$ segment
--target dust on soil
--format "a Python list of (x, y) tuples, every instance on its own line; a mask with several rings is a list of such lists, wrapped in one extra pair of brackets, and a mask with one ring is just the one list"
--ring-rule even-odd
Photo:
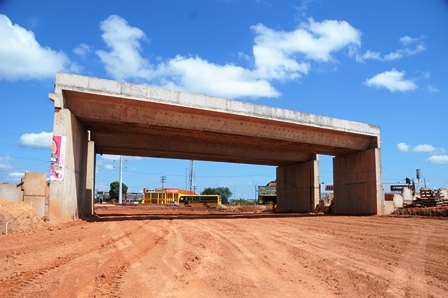
[(28, 230), (45, 225), (44, 221), (35, 213), (30, 204), (23, 202), (16, 202), (5, 200), (0, 198), (0, 234), (5, 234), (13, 232)]
[(121, 207), (108, 206), (96, 210), (98, 215), (90, 221), (82, 221), (0, 236), (0, 292), (2, 297), (209, 297), (292, 297), (315, 296), (371, 297), (420, 296), (448, 297), (448, 220), (431, 218), (316, 216), (296, 214), (275, 214), (254, 209), (215, 211), (200, 209), (171, 208)]

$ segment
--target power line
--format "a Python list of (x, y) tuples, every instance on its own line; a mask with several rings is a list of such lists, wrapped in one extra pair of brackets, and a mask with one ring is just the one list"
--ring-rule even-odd
[[(256, 174), (236, 175), (195, 175), (195, 177), (206, 178), (221, 178), (244, 177), (254, 177), (271, 176), (274, 174), (272, 173), (267, 173), (263, 174)], [(143, 174), (155, 176), (159, 176), (163, 175), (171, 177), (184, 177), (184, 175), (176, 174), (156, 173), (146, 172), (144, 171), (126, 170), (127, 173)]]

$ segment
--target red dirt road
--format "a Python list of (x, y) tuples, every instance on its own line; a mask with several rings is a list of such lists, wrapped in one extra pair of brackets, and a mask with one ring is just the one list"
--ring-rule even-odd
[(98, 210), (100, 216), (93, 222), (82, 221), (46, 228), (38, 228), (28, 232), (0, 236), (0, 297), (282, 297), (337, 296), (352, 297), (367, 296), (448, 297), (448, 220), (407, 217), (353, 217), (284, 215), (261, 213), (254, 214), (236, 213), (230, 214), (187, 211), (180, 209), (148, 209), (136, 207), (112, 207)]

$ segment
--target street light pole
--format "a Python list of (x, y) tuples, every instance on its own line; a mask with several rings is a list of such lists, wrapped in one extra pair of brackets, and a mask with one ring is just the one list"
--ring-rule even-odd
[(165, 201), (165, 195), (164, 184), (166, 180), (166, 176), (161, 176), (162, 190), (162, 199), (163, 203), (167, 203)]
[(119, 173), (120, 171), (119, 176), (119, 203), (121, 206), (122, 202), (122, 157), (120, 154), (120, 160)]

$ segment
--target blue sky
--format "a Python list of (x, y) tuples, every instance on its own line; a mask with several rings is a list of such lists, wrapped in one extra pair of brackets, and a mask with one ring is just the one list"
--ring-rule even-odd
[[(56, 71), (62, 71), (237, 99), (250, 102), (378, 125), (381, 129), (383, 177), (384, 182), (400, 182), (406, 177), (415, 178), (415, 170), (419, 168), (429, 187), (448, 187), (448, 95), (448, 1), (437, 0), (393, 1), (317, 0), (297, 1), (259, 0), (135, 1), (43, 1), (0, 0), (0, 97), (2, 105), (0, 123), (0, 182), (18, 182), (25, 171), (49, 171), (50, 151), (49, 147), (53, 120), (53, 107), (47, 93), (52, 92)], [(201, 162), (195, 164), (196, 187), (200, 192), (204, 187), (227, 186), (239, 197), (254, 198), (254, 185), (262, 185), (275, 178), (275, 167)], [(160, 186), (160, 176), (167, 176), (166, 186), (185, 187), (189, 162), (149, 158), (125, 158), (124, 181), (133, 191)], [(98, 156), (97, 189), (106, 190), (110, 182), (118, 178), (116, 157)], [(332, 179), (331, 156), (321, 158), (321, 181), (330, 183)]]

